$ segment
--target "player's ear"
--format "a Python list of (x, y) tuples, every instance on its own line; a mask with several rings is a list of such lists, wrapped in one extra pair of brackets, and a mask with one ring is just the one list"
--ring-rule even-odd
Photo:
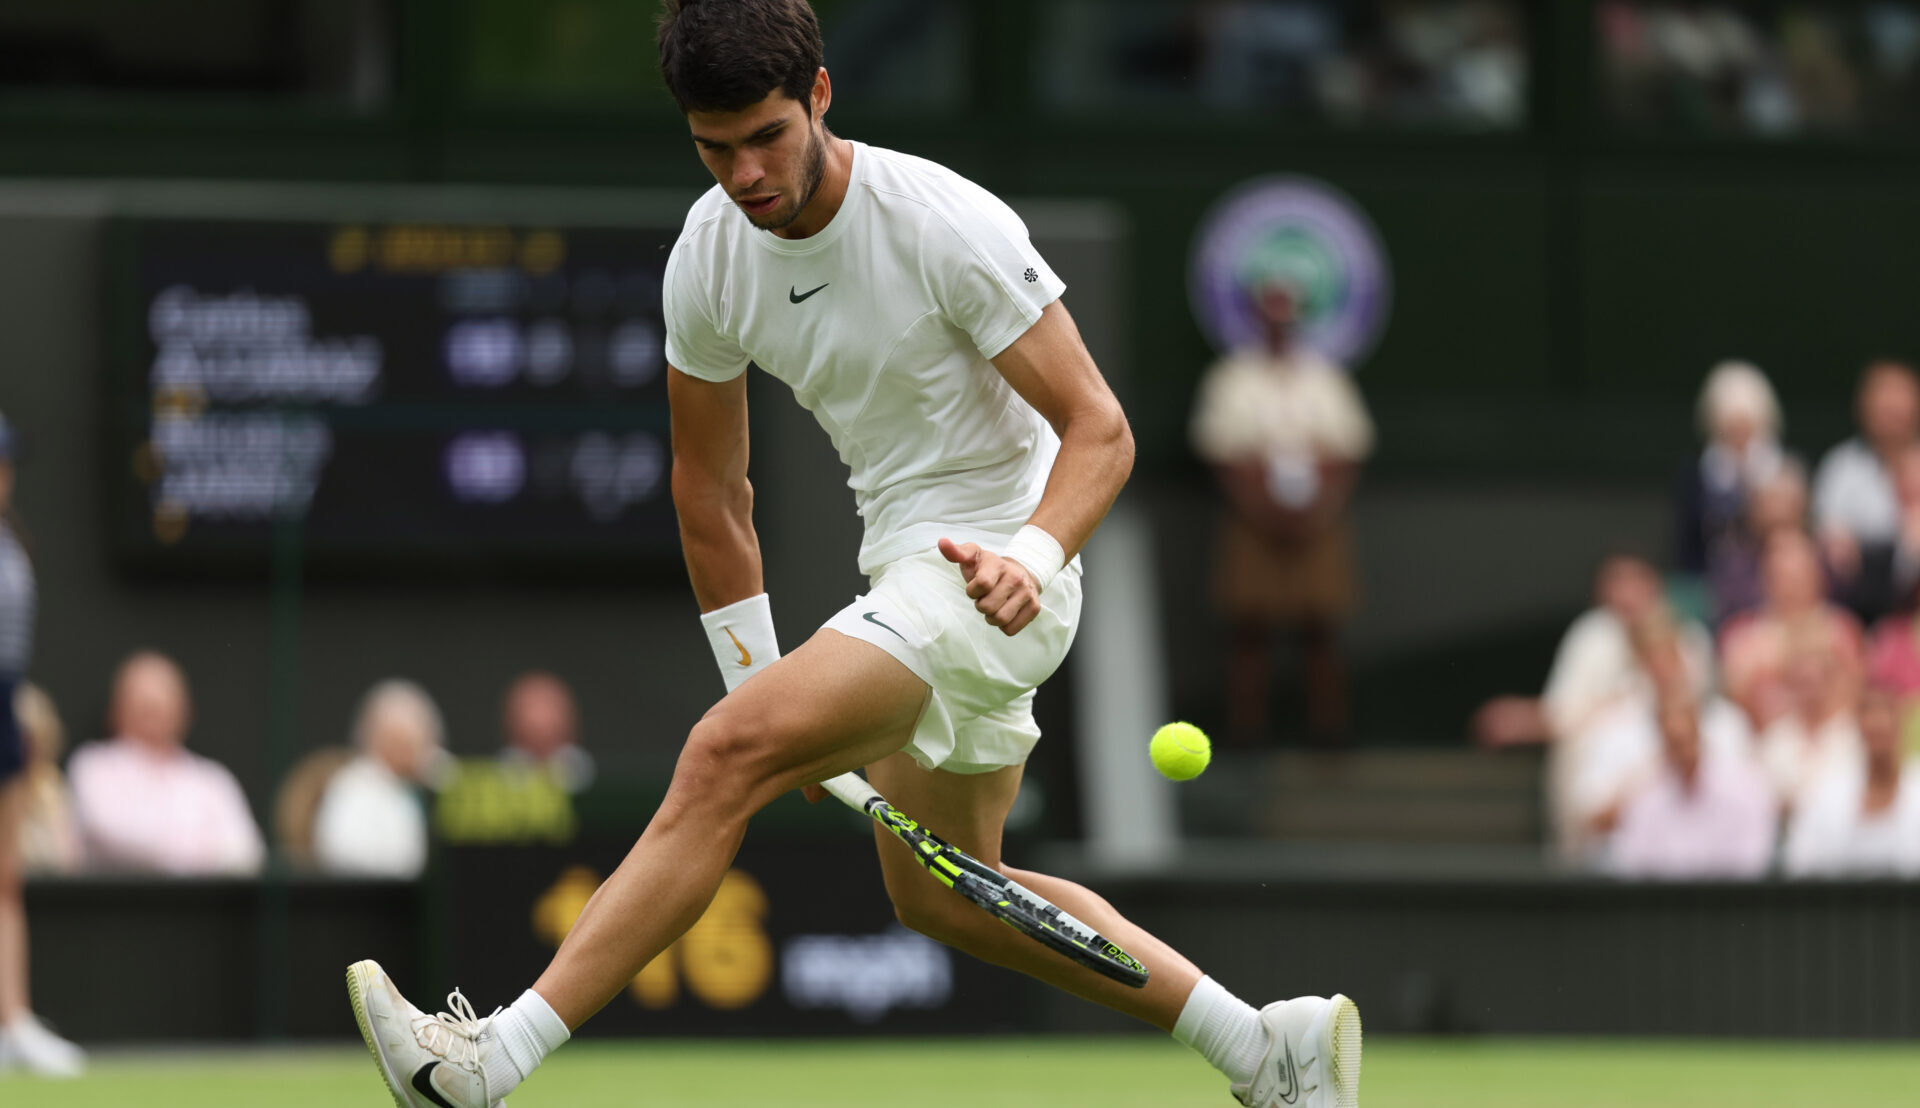
[(817, 120), (823, 118), (830, 106), (832, 95), (830, 79), (826, 67), (821, 67), (817, 71), (810, 95), (810, 108), (812, 117)]

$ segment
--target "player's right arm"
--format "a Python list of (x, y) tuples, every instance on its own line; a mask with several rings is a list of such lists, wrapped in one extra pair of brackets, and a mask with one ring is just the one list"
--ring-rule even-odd
[(764, 593), (761, 553), (752, 520), (752, 490), (747, 475), (749, 452), (745, 373), (719, 383), (695, 377), (670, 366), (667, 371), (673, 460), (671, 487), (692, 587), (702, 612), (711, 612)]

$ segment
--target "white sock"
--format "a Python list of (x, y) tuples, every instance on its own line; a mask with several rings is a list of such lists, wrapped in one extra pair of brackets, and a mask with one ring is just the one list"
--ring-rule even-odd
[(532, 989), (527, 989), (520, 998), (492, 1019), (490, 1026), (497, 1036), (502, 1049), (483, 1061), (488, 1093), (495, 1101), (503, 1098), (534, 1071), (546, 1056), (570, 1039), (570, 1032), (548, 1003)]
[(1176, 1040), (1193, 1048), (1235, 1084), (1250, 1083), (1266, 1051), (1268, 1036), (1258, 1017), (1258, 1011), (1229, 992), (1210, 977), (1203, 977), (1192, 991), (1172, 1032)]

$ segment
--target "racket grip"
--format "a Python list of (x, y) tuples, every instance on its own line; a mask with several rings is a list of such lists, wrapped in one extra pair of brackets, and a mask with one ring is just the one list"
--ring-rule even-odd
[(866, 815), (870, 814), (869, 805), (880, 798), (880, 794), (863, 778), (852, 771), (821, 782), (821, 786), (832, 795), (854, 810)]

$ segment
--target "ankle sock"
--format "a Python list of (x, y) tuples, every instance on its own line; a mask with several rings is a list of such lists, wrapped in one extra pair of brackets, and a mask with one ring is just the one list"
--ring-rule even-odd
[(1267, 1034), (1259, 1019), (1258, 1011), (1226, 990), (1210, 977), (1203, 977), (1190, 994), (1172, 1032), (1176, 1040), (1193, 1048), (1237, 1085), (1250, 1082), (1264, 1056), (1267, 1045)]
[(489, 1096), (496, 1100), (503, 1098), (534, 1071), (546, 1056), (570, 1039), (570, 1033), (563, 1022), (544, 999), (529, 988), (519, 999), (492, 1019), (490, 1026), (497, 1036), (502, 1049), (483, 1061)]

